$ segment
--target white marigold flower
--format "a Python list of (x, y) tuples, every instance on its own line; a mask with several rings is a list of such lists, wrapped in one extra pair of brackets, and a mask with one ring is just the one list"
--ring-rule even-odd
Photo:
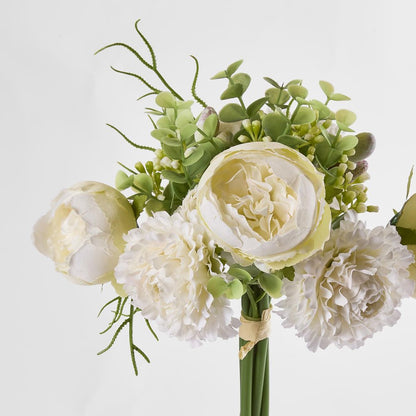
[(414, 289), (414, 282), (408, 278), (409, 274), (408, 269), (414, 258), (407, 248), (400, 244), (400, 237), (393, 226), (377, 227), (372, 230), (366, 229), (364, 223), (356, 220), (356, 214), (349, 213), (338, 229), (333, 231), (323, 250), (295, 266), (295, 276), (293, 281), (284, 280), (282, 291), (286, 298), (277, 304), (282, 309), (277, 313), (284, 319), (283, 326), (296, 328), (297, 335), (304, 338), (310, 350), (315, 351), (319, 348), (325, 349), (331, 342), (340, 348), (346, 346), (354, 349), (363, 345), (365, 340), (384, 327), (394, 325), (400, 317), (400, 312), (396, 309), (400, 304), (402, 298), (411, 296)]
[(235, 335), (236, 320), (232, 318), (232, 310), (227, 299), (223, 297), (214, 299), (207, 289), (207, 283), (212, 274), (222, 271), (222, 265), (215, 253), (215, 244), (205, 238), (204, 228), (191, 218), (197, 215), (195, 211), (187, 213), (186, 219), (178, 212), (170, 216), (165, 212), (156, 212), (153, 218), (149, 218), (139, 229), (131, 230), (125, 238), (127, 244), (124, 252), (121, 256), (115, 271), (116, 278), (133, 300), (133, 304), (141, 309), (144, 317), (156, 321), (160, 329), (182, 340), (188, 341), (198, 346), (203, 341), (213, 341), (218, 337), (226, 339)]

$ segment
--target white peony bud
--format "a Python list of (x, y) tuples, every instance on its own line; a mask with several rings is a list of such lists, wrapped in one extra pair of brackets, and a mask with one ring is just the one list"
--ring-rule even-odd
[(113, 272), (125, 244), (123, 237), (129, 230), (137, 226), (133, 210), (125, 197), (115, 189), (107, 185), (96, 182), (82, 182), (62, 191), (52, 203), (52, 208), (48, 213), (39, 219), (34, 228), (33, 239), (37, 249), (55, 262), (57, 270), (65, 274), (71, 280), (77, 283), (86, 285), (101, 284), (114, 279)]

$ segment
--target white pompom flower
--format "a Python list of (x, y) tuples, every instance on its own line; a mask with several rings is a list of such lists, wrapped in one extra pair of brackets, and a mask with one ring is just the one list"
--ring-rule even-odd
[(333, 231), (323, 250), (295, 266), (295, 276), (293, 281), (285, 279), (283, 283), (282, 292), (287, 297), (276, 305), (281, 308), (278, 313), (284, 320), (283, 327), (296, 327), (297, 335), (304, 338), (310, 350), (315, 351), (319, 348), (325, 349), (331, 343), (340, 348), (346, 346), (352, 349), (362, 346), (365, 340), (384, 327), (394, 325), (401, 315), (397, 308), (403, 298), (411, 296), (414, 290), (414, 282), (408, 278), (409, 274), (407, 269), (414, 259), (411, 253), (405, 246), (400, 244), (400, 237), (393, 226), (377, 227), (372, 230), (366, 229), (365, 224), (357, 220), (355, 213), (348, 213), (338, 229)]
[(120, 257), (115, 273), (117, 280), (132, 299), (134, 305), (141, 309), (144, 317), (151, 320), (155, 320), (160, 330), (194, 345), (199, 345), (204, 341), (214, 341), (219, 337), (225, 339), (236, 335), (235, 326), (238, 321), (233, 318), (229, 300), (224, 297), (214, 299), (207, 289), (207, 282), (214, 273), (222, 273), (222, 265), (215, 253), (215, 244), (207, 239), (204, 229), (196, 220), (192, 221), (197, 215), (195, 211), (188, 212), (186, 218), (177, 211), (171, 216), (165, 212), (156, 212), (154, 217), (148, 219), (139, 229), (131, 230), (125, 238), (127, 244), (124, 252)]

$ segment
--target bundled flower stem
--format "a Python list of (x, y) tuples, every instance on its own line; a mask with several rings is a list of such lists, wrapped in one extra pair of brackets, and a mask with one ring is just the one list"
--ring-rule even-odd
[[(240, 416), (269, 416), (269, 340), (267, 338), (258, 342), (253, 348), (240, 362)], [(251, 291), (250, 295), (246, 294), (242, 296), (242, 315), (247, 319), (258, 321), (261, 319), (262, 313), (270, 307), (270, 297), (258, 286), (251, 286)], [(240, 337), (239, 342), (240, 348), (248, 342)]]

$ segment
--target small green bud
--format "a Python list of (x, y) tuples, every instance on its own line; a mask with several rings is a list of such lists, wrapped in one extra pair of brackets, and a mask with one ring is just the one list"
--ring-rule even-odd
[(262, 139), (262, 141), (267, 142), (272, 142), (272, 138), (269, 136), (264, 136)]
[(361, 203), (362, 202), (366, 202), (368, 198), (365, 192), (360, 192), (362, 193), (359, 193), (357, 197), (357, 201)]
[(362, 213), (366, 212), (367, 208), (365, 204), (363, 203), (359, 203), (355, 208), (356, 212), (358, 213)]
[(356, 163), (352, 162), (353, 161), (348, 161), (347, 164), (349, 170), (354, 170), (356, 167)]
[(350, 183), (353, 179), (353, 174), (352, 172), (348, 172), (345, 174), (345, 178), (346, 182)]
[(312, 154), (308, 154), (307, 157), (311, 162), (313, 161), (315, 156)]
[(161, 173), (159, 172), (155, 172), (153, 176), (154, 180), (154, 184), (155, 183), (157, 187), (159, 187), (161, 183)]
[(157, 194), (157, 199), (160, 201), (164, 201), (165, 200), (165, 196), (163, 194), (159, 194), (158, 196)]
[(343, 163), (347, 163), (348, 161), (348, 156), (344, 154), (340, 157), (342, 158), (339, 160)]
[(368, 206), (367, 207), (367, 211), (370, 212), (379, 212), (379, 208), (378, 206), (370, 205)]
[(348, 204), (350, 203), (356, 198), (357, 194), (353, 191), (348, 191), (344, 193), (342, 197), (343, 202), (347, 203)]
[(252, 123), (252, 127), (255, 137), (258, 137), (259, 133), (261, 129), (261, 122), (258, 120), (254, 120)]
[(140, 161), (135, 164), (135, 168), (138, 172), (142, 173), (145, 173), (145, 169), (142, 163), (142, 161), (141, 163)]
[(145, 165), (147, 171), (150, 175), (153, 172), (154, 166), (152, 161), (147, 161)]
[(316, 148), (314, 146), (310, 146), (308, 149), (307, 153), (313, 155), (315, 154)]
[(251, 133), (253, 132), (252, 128), (252, 124), (250, 120), (248, 119), (246, 119), (242, 121), (242, 125), (246, 131), (249, 131), (247, 132)]
[(314, 138), (314, 142), (318, 144), (319, 143), (323, 142), (324, 141), (324, 137), (321, 135), (319, 135)]
[(339, 164), (339, 165), (337, 169), (337, 176), (343, 176), (347, 169), (347, 164), (343, 163)]
[(343, 185), (344, 181), (345, 181), (344, 177), (340, 176), (339, 178), (338, 176), (334, 183), (335, 186), (339, 186)]
[(160, 159), (162, 158), (164, 154), (163, 153), (162, 149), (156, 149), (155, 152), (154, 151), (156, 157)]
[(237, 140), (241, 143), (243, 143), (250, 142), (251, 140), (248, 136), (244, 135), (240, 135)]
[(323, 123), (323, 127), (326, 129), (327, 129), (331, 126), (332, 122), (331, 120), (327, 120)]
[(347, 155), (349, 157), (353, 156), (355, 154), (355, 150), (353, 149), (349, 149), (351, 150), (348, 150), (344, 152), (346, 156)]

